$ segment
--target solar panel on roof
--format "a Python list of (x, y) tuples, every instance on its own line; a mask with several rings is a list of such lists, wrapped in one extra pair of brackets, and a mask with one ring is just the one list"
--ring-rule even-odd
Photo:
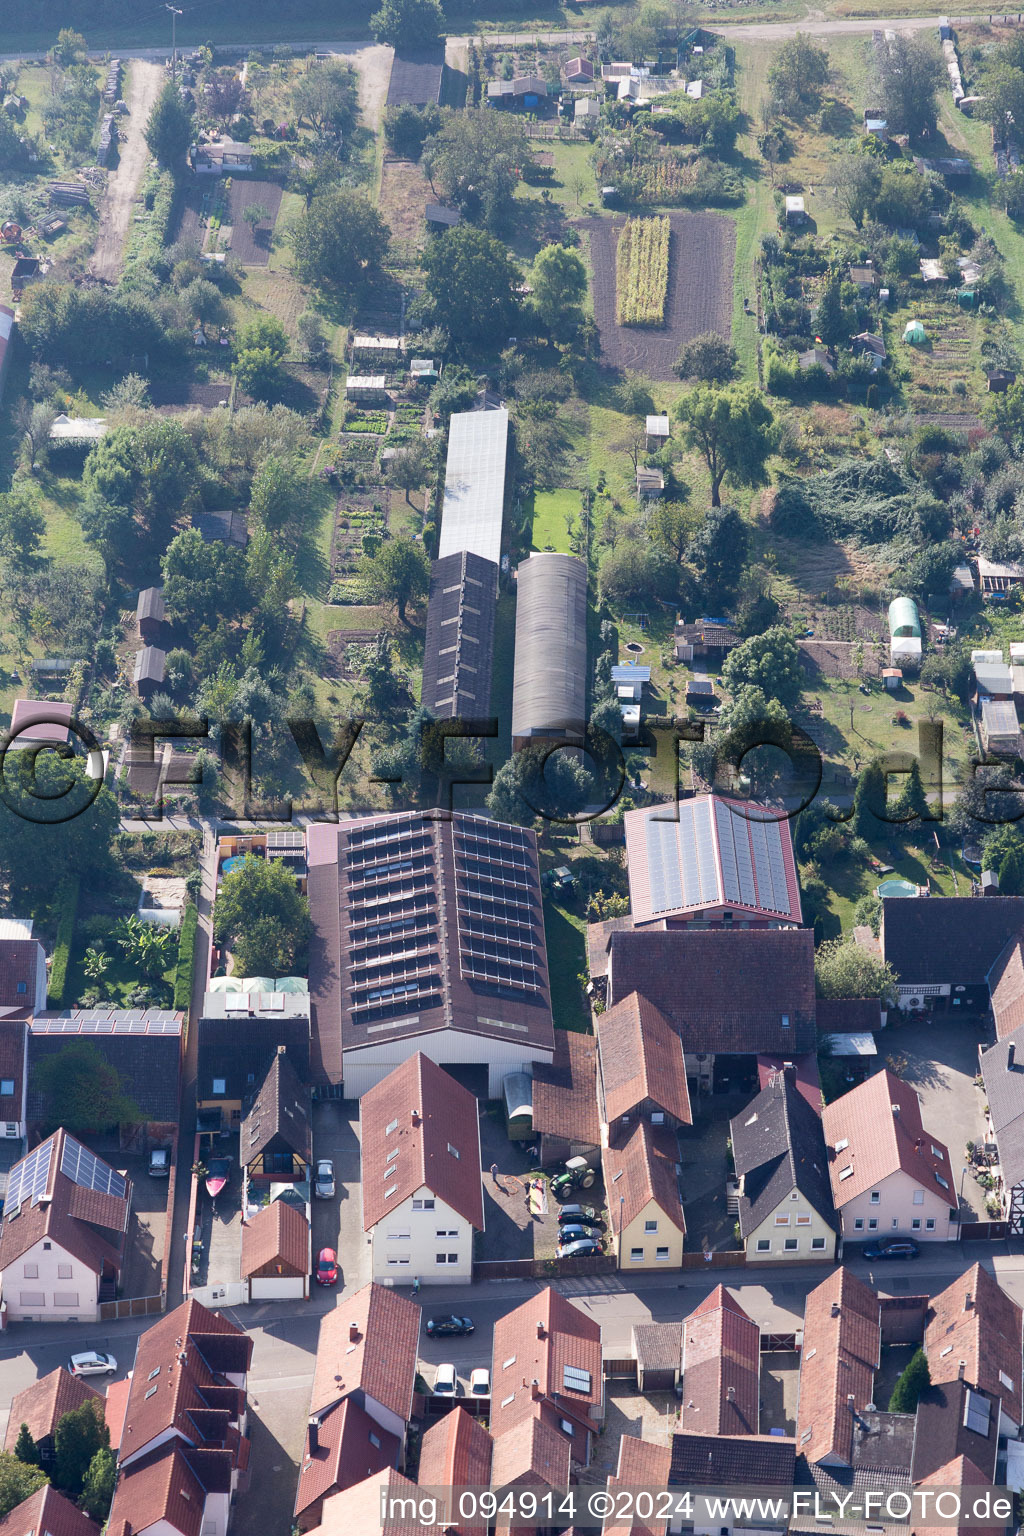
[(75, 1185), (124, 1198), (127, 1192), (126, 1179), (71, 1136), (65, 1136), (61, 1162), (61, 1170)]
[[(681, 869), (676, 844), (676, 828), (674, 824), (649, 817), (645, 823), (648, 869), (652, 909), (657, 912), (681, 905), (684, 897), (685, 860)], [(682, 813), (686, 807), (681, 807), (680, 836), (685, 824)]]
[(700, 901), (706, 905), (721, 898), (711, 822), (709, 801), (694, 802), (694, 827), (697, 865), (701, 892)]
[(29, 1202), (34, 1202), (45, 1192), (48, 1183), (53, 1149), (53, 1142), (51, 1138), (36, 1148), (11, 1170), (5, 1202), (5, 1211), (9, 1214), (14, 1207)]

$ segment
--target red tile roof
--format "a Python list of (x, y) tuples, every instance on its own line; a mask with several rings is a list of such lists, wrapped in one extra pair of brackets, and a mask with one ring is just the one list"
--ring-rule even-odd
[(797, 1448), (810, 1464), (826, 1459), (850, 1464), (854, 1423), (848, 1398), (852, 1395), (854, 1408), (861, 1411), (873, 1400), (874, 1378), (880, 1359), (880, 1305), (876, 1293), (844, 1266), (834, 1272), (808, 1295), (805, 1307), (803, 1344), (801, 1356), (797, 1421)]
[[(656, 1445), (624, 1434), (620, 1439), (616, 1474), (608, 1477), (608, 1491), (614, 1494), (617, 1489), (657, 1489), (667, 1487), (671, 1465), (671, 1448), (667, 1445)], [(630, 1522), (624, 1519), (604, 1525), (603, 1536), (665, 1536), (668, 1519)]]
[(26, 1069), (26, 1051), (28, 1035), (28, 1024), (26, 1019), (0, 1018), (0, 1078), (14, 1079), (14, 1094), (0, 1097), (0, 1119), (7, 1121), (21, 1121), (24, 1117), (24, 1096)]
[(286, 1200), (276, 1199), (242, 1226), (241, 1275), (244, 1280), (263, 1271), (293, 1276), (306, 1275), (310, 1270), (310, 1230), (305, 1215)]
[(1024, 1022), (1024, 938), (1019, 934), (1014, 936), (1004, 948), (989, 972), (990, 1001), (998, 1039), (1004, 1039)]
[(406, 1422), (411, 1417), (421, 1315), (420, 1308), (411, 1300), (372, 1282), (325, 1314), (321, 1322), (310, 1408), (313, 1415), (359, 1389)]
[(721, 1284), (683, 1321), (683, 1350), (682, 1403), (679, 1420), (682, 1431), (707, 1434), (758, 1434), (759, 1422), (760, 1328)]
[(592, 1035), (556, 1028), (554, 1056), (550, 1064), (536, 1063), (533, 1070), (533, 1129), (536, 1134), (556, 1137), (597, 1147), (601, 1141), (597, 1097), (596, 1041)]
[[(418, 1481), (421, 1487), (453, 1488), (485, 1487), (490, 1485), (493, 1444), (490, 1434), (480, 1421), (459, 1406), (428, 1426), (422, 1437), (418, 1470)], [(473, 1525), (454, 1520), (447, 1528), (461, 1536), (485, 1536), (486, 1522)]]
[[(60, 1170), (65, 1143), (75, 1141), (61, 1128), (49, 1139), (52, 1143), (45, 1194), (48, 1200), (22, 1201), (16, 1215), (8, 1207), (0, 1227), (0, 1272), (15, 1262), (40, 1240), (46, 1237), (72, 1255), (98, 1275), (107, 1267), (119, 1270), (130, 1207), (131, 1181), (127, 1181), (127, 1197), (123, 1199), (82, 1188)], [(96, 1231), (92, 1224), (98, 1220), (107, 1228), (105, 1234)], [(8, 1178), (8, 1189), (16, 1171), (13, 1167)]]
[[(550, 1401), (559, 1412), (587, 1429), (596, 1427), (590, 1411), (601, 1403), (603, 1390), (601, 1327), (556, 1291), (548, 1288), (497, 1320), (493, 1332), (491, 1431), (495, 1438), (525, 1418), (538, 1416), (544, 1399)], [(565, 1372), (574, 1368), (588, 1374), (589, 1386), (567, 1387)], [(531, 1387), (536, 1377), (538, 1388)]]
[(676, 1168), (678, 1153), (675, 1134), (666, 1127), (653, 1127), (643, 1120), (620, 1148), (604, 1148), (602, 1155), (605, 1185), (618, 1229), (620, 1210), (622, 1227), (628, 1226), (652, 1201), (678, 1231), (685, 1234), (686, 1227)]
[(0, 1522), (0, 1536), (99, 1536), (100, 1526), (86, 1515), (69, 1499), (50, 1485), (46, 1485), (10, 1511)]
[(679, 1037), (661, 1011), (645, 997), (634, 992), (606, 1012), (598, 1021), (597, 1036), (606, 1119), (610, 1122), (630, 1113), (647, 1099), (682, 1124), (693, 1123), (682, 1046)]
[(965, 1363), (964, 1380), (999, 1398), (1008, 1416), (1018, 1425), (1022, 1423), (1022, 1309), (981, 1265), (977, 1263), (932, 1300), (926, 1322), (924, 1343), (932, 1383), (944, 1383), (958, 1378), (961, 1362)]
[(321, 1524), (315, 1528), (314, 1536), (383, 1536), (423, 1536), (423, 1527), (417, 1523), (406, 1524), (397, 1519), (383, 1527), (381, 1520), (381, 1490), (396, 1498), (416, 1496), (417, 1485), (395, 1469), (388, 1469), (344, 1491), (328, 1497), (324, 1502)]
[[(792, 1058), (786, 1058), (780, 1055), (758, 1055), (757, 1062), (759, 1087), (762, 1091), (778, 1074), (784, 1072), (788, 1062), (792, 1061), (794, 1082), (798, 1092), (819, 1117), (822, 1111), (822, 1096), (816, 1054), (808, 1053)], [(821, 1001), (819, 1000), (818, 1009), (820, 1022)]]
[(480, 1108), (476, 1097), (421, 1051), (416, 1053), (363, 1095), (360, 1106), (363, 1225), (367, 1232), (414, 1193), (426, 1188), (479, 1231), (484, 1226), (479, 1127)]
[(109, 1384), (106, 1390), (105, 1405), (105, 1419), (109, 1431), (111, 1448), (116, 1451), (120, 1449), (131, 1386), (131, 1380), (127, 1378)]
[(318, 1416), (315, 1450), (311, 1449), (309, 1427), (295, 1495), (294, 1512), (296, 1520), (313, 1510), (315, 1518), (320, 1502), (327, 1495), (353, 1486), (378, 1472), (395, 1465), (401, 1455), (401, 1444), (397, 1437), (388, 1433), (367, 1414), (354, 1398), (348, 1397)]
[(64, 1413), (79, 1407), (86, 1401), (97, 1401), (103, 1404), (103, 1395), (81, 1378), (72, 1376), (64, 1367), (59, 1367), (16, 1395), (11, 1404), (3, 1450), (13, 1451), (21, 1425), (26, 1423), (33, 1438), (37, 1443), (53, 1436), (57, 1423)]
[(191, 1298), (144, 1332), (139, 1338), (121, 1441), (121, 1462), (140, 1456), (154, 1440), (171, 1430), (193, 1442), (201, 1428), (202, 1438), (216, 1445), (226, 1442), (230, 1426), (244, 1410), (244, 1392), (223, 1382), (221, 1373), (245, 1374), (251, 1361), (252, 1339), (221, 1314), (209, 1310)]
[(0, 939), (0, 1007), (34, 1009), (36, 1002), (36, 986), (39, 969), (45, 966), (45, 953), (41, 944), (36, 939)]
[(492, 1465), (492, 1483), (496, 1489), (514, 1483), (544, 1483), (552, 1487), (565, 1487), (569, 1483), (572, 1454), (572, 1441), (546, 1417), (539, 1414), (513, 1425), (494, 1438)]
[[(925, 1130), (921, 1118), (920, 1101), (915, 1089), (884, 1068), (823, 1109), (822, 1116), (835, 1207), (840, 1209), (900, 1169), (947, 1203), (952, 1199), (951, 1166), (947, 1146)], [(841, 1141), (849, 1144), (836, 1150)]]
[(162, 1521), (183, 1536), (200, 1536), (205, 1506), (205, 1490), (180, 1449), (165, 1447), (120, 1471), (110, 1512), (108, 1532), (117, 1532), (123, 1524), (132, 1532), (142, 1532)]
[[(644, 929), (612, 934), (609, 974), (609, 1005), (614, 1006), (635, 991), (652, 1001), (680, 1036), (686, 1050), (722, 1053), (783, 1053), (789, 1059), (816, 1047), (813, 933), (808, 929)], [(772, 976), (770, 995), (765, 992), (765, 976)]]

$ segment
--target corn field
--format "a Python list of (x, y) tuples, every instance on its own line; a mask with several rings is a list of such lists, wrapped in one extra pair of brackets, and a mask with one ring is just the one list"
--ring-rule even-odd
[(616, 318), (620, 325), (661, 325), (664, 321), (669, 269), (670, 223), (666, 216), (627, 220), (619, 238), (616, 260)]

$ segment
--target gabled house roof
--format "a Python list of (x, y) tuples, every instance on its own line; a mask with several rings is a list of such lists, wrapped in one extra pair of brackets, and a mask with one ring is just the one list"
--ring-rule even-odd
[(484, 1227), (479, 1128), (479, 1103), (473, 1094), (422, 1052), (416, 1053), (363, 1095), (360, 1106), (363, 1227), (367, 1232), (414, 1193), (426, 1189), (479, 1231)]
[(275, 1199), (242, 1225), (240, 1274), (244, 1280), (268, 1266), (281, 1265), (281, 1273), (293, 1276), (308, 1274), (310, 1261), (310, 1227), (305, 1215), (287, 1200)]
[(979, 1263), (973, 1266), (933, 1299), (926, 1320), (924, 1347), (933, 1384), (956, 1380), (964, 1361), (963, 1379), (998, 1398), (1016, 1425), (1024, 1420), (1022, 1401), (1022, 1310)]
[(0, 1233), (0, 1272), (6, 1269), (42, 1239), (50, 1239), (98, 1275), (120, 1267), (130, 1208), (132, 1183), (89, 1152), (61, 1128), (13, 1166), (8, 1176), (6, 1200)]
[(282, 1143), (307, 1163), (312, 1159), (311, 1101), (309, 1089), (302, 1084), (286, 1052), (280, 1048), (275, 1054), (265, 1078), (241, 1127), (240, 1156), (243, 1163), (248, 1165), (276, 1141)]
[(596, 1428), (591, 1411), (601, 1403), (603, 1387), (600, 1326), (550, 1286), (495, 1322), (493, 1334), (491, 1429), (495, 1439), (520, 1421), (538, 1415), (544, 1403), (553, 1404), (560, 1413), (587, 1428)]
[(552, 1136), (597, 1147), (601, 1139), (597, 1099), (597, 1049), (593, 1035), (559, 1028), (555, 1033), (555, 1051), (551, 1063), (536, 1063), (533, 1070), (533, 1129), (536, 1134)]
[(222, 1314), (210, 1311), (192, 1297), (146, 1330), (139, 1338), (121, 1440), (121, 1464), (173, 1433), (189, 1444), (221, 1446), (232, 1439), (230, 1428), (244, 1410), (244, 1390), (225, 1381), (226, 1374), (245, 1376), (252, 1357), (253, 1340)]
[[(198, 1023), (197, 1099), (203, 1101), (216, 1098), (243, 1102), (256, 1092), (263, 1080), (279, 1045), (284, 1046), (300, 1080), (307, 1079), (310, 1061), (309, 995), (287, 994), (283, 1011), (249, 1014), (240, 1028), (238, 1015), (223, 1012), (224, 994), (206, 994), (204, 1012)], [(224, 1082), (224, 1092), (214, 1093), (214, 1080)]]
[(361, 1391), (406, 1422), (411, 1417), (421, 1313), (418, 1305), (389, 1289), (372, 1282), (325, 1314), (321, 1322), (310, 1408), (315, 1415), (351, 1393)]
[[(620, 1439), (616, 1473), (608, 1477), (608, 1488), (611, 1493), (618, 1488), (638, 1489), (643, 1488), (653, 1489), (668, 1487), (672, 1455), (670, 1446), (647, 1442), (624, 1434)], [(651, 1519), (643, 1523), (624, 1518), (620, 1521), (605, 1523), (603, 1536), (664, 1536), (669, 1521)]]
[(881, 1358), (880, 1302), (874, 1290), (845, 1267), (839, 1267), (808, 1295), (805, 1307), (797, 1416), (797, 1445), (800, 1454), (811, 1464), (824, 1460), (849, 1465), (853, 1449), (854, 1415), (850, 1409), (861, 1410), (873, 1400), (874, 1378)]
[(200, 1536), (204, 1517), (206, 1489), (180, 1447), (163, 1448), (120, 1470), (106, 1529), (109, 1536), (133, 1536), (161, 1523), (184, 1536)]
[(103, 1395), (81, 1378), (72, 1376), (64, 1367), (59, 1367), (17, 1394), (11, 1404), (3, 1450), (13, 1452), (21, 1425), (26, 1423), (32, 1437), (37, 1443), (52, 1438), (58, 1422), (65, 1413), (79, 1407), (87, 1401), (104, 1401)]
[(931, 1386), (920, 1396), (917, 1407), (917, 1430), (913, 1446), (912, 1476), (915, 1484), (926, 1482), (959, 1458), (965, 1458), (981, 1471), (989, 1481), (994, 1481), (999, 1437), (999, 1416), (998, 1399), (963, 1380), (954, 1379)]
[(679, 1036), (655, 1004), (635, 991), (602, 1015), (597, 1022), (597, 1042), (606, 1117), (610, 1123), (630, 1113), (647, 1099), (683, 1125), (692, 1122), (684, 1056)]
[(681, 1432), (672, 1436), (669, 1486), (752, 1486), (793, 1487), (797, 1451), (794, 1440), (784, 1437), (753, 1435), (715, 1435)]
[(735, 1169), (743, 1184), (738, 1207), (741, 1232), (744, 1239), (762, 1223), (793, 1190), (799, 1190), (806, 1201), (828, 1225), (837, 1228), (821, 1119), (798, 1089), (794, 1076), (783, 1068), (730, 1124)]
[(109, 1066), (117, 1070), (127, 1095), (148, 1122), (176, 1124), (180, 1113), (180, 1072), (182, 1048), (182, 1013), (171, 1010), (119, 1010), (96, 1008), (37, 1014), (30, 1019), (28, 1049), (29, 1083), (25, 1116), (31, 1125), (41, 1122), (46, 1112), (45, 1097), (32, 1083), (36, 1066), (61, 1052), (72, 1040), (87, 1040)]
[(13, 1095), (4, 1095), (0, 1102), (0, 1116), (6, 1121), (20, 1122), (24, 1116), (24, 1104), (26, 1076), (28, 1021), (24, 1018), (8, 1018), (0, 1018), (0, 1079), (12, 1080), (14, 1087)]
[(822, 1123), (829, 1159), (829, 1169), (835, 1208), (839, 1210), (899, 1170), (948, 1204), (955, 1201), (949, 1153), (944, 1143), (925, 1131), (917, 1091), (886, 1068), (863, 1081), (823, 1110)]
[[(781, 1053), (788, 1057), (816, 1048), (813, 932), (809, 929), (721, 929), (691, 930), (685, 929), (621, 931), (611, 935), (609, 974), (609, 1004), (613, 1006), (637, 991), (657, 1006), (682, 1039), (685, 1050), (721, 1053)], [(766, 993), (765, 978), (772, 978)]]
[(760, 1328), (721, 1284), (683, 1321), (683, 1358), (682, 1401), (679, 1421), (681, 1430), (706, 1435), (757, 1435), (759, 1420)]
[(1024, 926), (1024, 897), (996, 896), (982, 899), (967, 897), (947, 897), (926, 901), (901, 898), (883, 898), (883, 914), (880, 935), (883, 958), (891, 965), (904, 985), (937, 984), (984, 985), (1003, 948)]
[(35, 1007), (37, 977), (40, 967), (45, 964), (45, 952), (38, 940), (31, 938), (0, 939), (0, 1008), (25, 1009), (30, 1010)]
[(384, 1527), (381, 1521), (382, 1494), (386, 1493), (396, 1498), (416, 1496), (417, 1485), (392, 1467), (325, 1499), (320, 1525), (315, 1528), (315, 1536), (372, 1536), (381, 1536), (384, 1531), (390, 1536), (422, 1536), (423, 1528), (418, 1522), (403, 1523), (400, 1518)]
[(602, 1154), (605, 1186), (612, 1204), (616, 1206), (621, 1199), (621, 1226), (625, 1228), (653, 1202), (679, 1232), (685, 1235), (686, 1225), (677, 1172), (678, 1153), (675, 1134), (666, 1127), (654, 1127), (642, 1120), (619, 1148), (605, 1148)]
[[(489, 1432), (480, 1421), (460, 1407), (455, 1407), (452, 1411), (433, 1421), (425, 1431), (421, 1440), (418, 1470), (418, 1481), (421, 1487), (439, 1487), (456, 1489), (470, 1487), (488, 1487), (491, 1482), (493, 1443)], [(463, 1536), (485, 1536), (487, 1523), (469, 1524), (460, 1521), (446, 1528)]]
[(998, 1040), (1006, 1039), (1024, 1024), (1024, 935), (1017, 933), (1005, 945), (989, 972), (990, 1001)]
[(402, 1453), (399, 1438), (384, 1430), (352, 1396), (347, 1396), (337, 1405), (311, 1418), (316, 1419), (315, 1436), (312, 1422), (307, 1428), (306, 1444), (300, 1468), (295, 1497), (294, 1514), (297, 1518), (329, 1494), (355, 1485), (396, 1463)]
[(515, 1483), (543, 1483), (553, 1487), (564, 1487), (569, 1483), (572, 1451), (570, 1440), (543, 1414), (521, 1420), (494, 1438), (491, 1477), (494, 1488), (500, 1488)]
[(18, 1505), (0, 1520), (0, 1536), (99, 1536), (100, 1526), (82, 1512), (71, 1500), (48, 1483)]
[(162, 588), (154, 586), (140, 590), (137, 605), (137, 617), (139, 621), (150, 620), (156, 623), (162, 623), (165, 618), (165, 605)]

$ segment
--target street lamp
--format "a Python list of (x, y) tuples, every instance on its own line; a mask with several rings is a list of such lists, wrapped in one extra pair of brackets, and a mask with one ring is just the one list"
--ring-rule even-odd
[(183, 14), (182, 10), (166, 2), (165, 7), (172, 15), (172, 82), (176, 77), (176, 22), (177, 16)]
[(622, 1269), (622, 1241), (624, 1217), (624, 1196), (620, 1194), (619, 1242), (618, 1244), (619, 1252), (619, 1268)]
[(958, 1240), (962, 1241), (962, 1232), (963, 1218), (962, 1214), (963, 1194), (964, 1179), (968, 1171), (965, 1165), (961, 1171), (961, 1176), (958, 1199), (957, 1222), (958, 1220)]

